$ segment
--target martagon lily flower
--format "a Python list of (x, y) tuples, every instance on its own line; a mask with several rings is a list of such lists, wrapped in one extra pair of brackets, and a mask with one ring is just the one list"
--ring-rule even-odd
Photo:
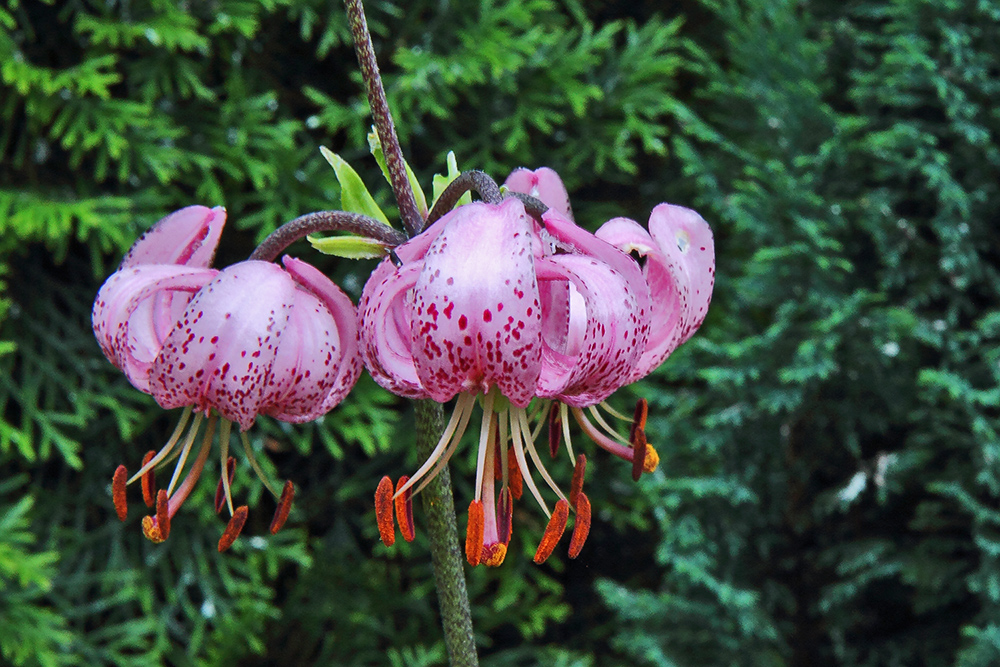
[[(611, 393), (634, 377), (650, 341), (656, 305), (644, 270), (632, 256), (573, 224), (563, 183), (552, 172), (525, 190), (551, 207), (538, 220), (529, 216), (520, 200), (511, 197), (498, 204), (474, 203), (456, 208), (408, 242), (396, 248), (393, 258), (378, 265), (365, 287), (359, 306), (359, 331), (362, 357), (376, 382), (399, 395), (445, 402), (457, 396), (454, 412), (434, 452), (411, 478), (383, 479), (376, 493), (376, 513), (383, 542), (394, 543), (393, 506), (405, 540), (413, 539), (412, 496), (440, 471), (457, 448), (478, 400), (483, 405), (474, 500), (470, 503), (465, 555), (471, 564), (500, 565), (510, 540), (513, 503), (525, 485), (550, 519), (534, 558), (542, 563), (552, 552), (565, 529), (572, 510), (576, 515), (568, 555), (578, 556), (590, 527), (590, 503), (582, 489), (586, 458), (566, 448), (575, 466), (570, 491), (565, 495), (552, 478), (533, 444), (543, 424), (560, 416), (549, 405), (577, 411), (602, 403)], [(657, 455), (644, 439), (618, 442), (598, 432), (598, 444), (631, 462), (639, 472), (656, 468)], [(533, 479), (533, 467), (558, 499), (551, 512)], [(632, 430), (642, 432), (645, 415)]]
[[(277, 532), (288, 517), (295, 488), (289, 480), (279, 494), (264, 475), (254, 457), (246, 432), (260, 414), (288, 422), (304, 422), (320, 417), (339, 403), (353, 386), (362, 370), (356, 342), (356, 310), (347, 296), (315, 267), (285, 255), (282, 268), (269, 262), (248, 260), (219, 271), (210, 267), (225, 220), (225, 210), (191, 206), (167, 216), (136, 242), (118, 269), (103, 285), (94, 304), (93, 329), (105, 355), (139, 390), (152, 395), (164, 409), (186, 407), (172, 436), (160, 452), (149, 451), (139, 471), (129, 479), (124, 465), (117, 468), (112, 486), (115, 508), (122, 521), (127, 517), (126, 485), (140, 479), (145, 503), (155, 514), (143, 518), (143, 532), (154, 543), (167, 539), (172, 519), (191, 491), (207, 461), (217, 424), (220, 432), (221, 468), (215, 503), (217, 512), (227, 506), (231, 517), (218, 546), (222, 552), (234, 542), (247, 518), (247, 506), (233, 507), (231, 487), (236, 465), (228, 452), (232, 422), (237, 423), (249, 463), (278, 501), (270, 532)], [(155, 490), (154, 468), (163, 463), (182, 441), (177, 464), (167, 489)], [(193, 464), (180, 479), (203, 424), (205, 428)]]

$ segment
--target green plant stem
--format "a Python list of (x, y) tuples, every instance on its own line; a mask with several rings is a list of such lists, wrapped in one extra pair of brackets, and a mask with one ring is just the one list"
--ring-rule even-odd
[(390, 182), (399, 207), (400, 217), (409, 236), (413, 236), (419, 233), (423, 225), (423, 219), (420, 213), (406, 174), (404, 161), (381, 79), (361, 0), (344, 0), (356, 52), (366, 87), (368, 99), (390, 177)]
[[(462, 555), (460, 550), (456, 517), (449, 470), (447, 464), (436, 477), (421, 492), (423, 510), (427, 518), (436, 586), (449, 659), (451, 667), (479, 667), (466, 584)], [(415, 401), (417, 450), (420, 457), (425, 458), (430, 455), (441, 434), (444, 424), (442, 405), (429, 400)]]

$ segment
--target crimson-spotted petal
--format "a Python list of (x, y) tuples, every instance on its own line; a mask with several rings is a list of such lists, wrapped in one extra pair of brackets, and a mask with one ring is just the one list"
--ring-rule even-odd
[(503, 185), (512, 191), (530, 195), (540, 200), (550, 208), (556, 211), (569, 220), (573, 220), (572, 212), (567, 191), (561, 179), (555, 171), (547, 167), (542, 167), (534, 171), (524, 168), (518, 168), (509, 175)]
[(182, 318), (168, 336), (151, 370), (151, 388), (154, 397), (164, 409), (192, 405), (198, 412), (214, 407), (225, 419), (238, 422), (244, 431), (251, 426), (263, 402), (265, 385), (292, 308), (295, 284), (284, 270), (270, 262), (246, 261), (224, 269), (191, 300)]
[(441, 220), (447, 222), (425, 253), (422, 269), (414, 285), (411, 328), (413, 356), (420, 381), (433, 399), (442, 403), (461, 391), (486, 391), (494, 385), (516, 406), (525, 407), (533, 397), (540, 369), (541, 341), (541, 317), (531, 240), (532, 224), (519, 200), (511, 198), (498, 205), (475, 203), (456, 208)]
[(190, 296), (212, 280), (218, 274), (215, 270), (174, 265), (160, 265), (152, 264), (122, 269), (111, 276), (101, 288), (95, 301), (92, 317), (94, 333), (106, 357), (118, 368), (123, 371), (133, 386), (146, 393), (150, 393), (149, 372), (169, 330), (156, 316), (165, 312), (149, 306), (153, 300), (176, 298), (178, 303), (186, 303)]
[(226, 218), (225, 208), (219, 207), (210, 209), (203, 206), (190, 206), (174, 212), (159, 221), (135, 242), (119, 268), (124, 268), (145, 264), (177, 264), (205, 268), (212, 262)]

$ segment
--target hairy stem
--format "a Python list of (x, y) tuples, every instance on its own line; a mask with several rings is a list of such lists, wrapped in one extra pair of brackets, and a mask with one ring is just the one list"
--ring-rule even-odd
[[(478, 667), (478, 659), (473, 630), (462, 556), (459, 544), (456, 516), (448, 465), (421, 491), (423, 509), (427, 519), (436, 584), (445, 638), (451, 667)], [(444, 426), (443, 410), (440, 404), (427, 400), (415, 401), (417, 450), (421, 458), (429, 456), (439, 438)]]
[(366, 86), (368, 98), (376, 128), (385, 158), (393, 191), (399, 207), (401, 220), (409, 236), (415, 236), (423, 226), (423, 221), (418, 209), (416, 201), (405, 171), (405, 165), (379, 71), (361, 0), (345, 0), (345, 5), (360, 67)]
[(294, 242), (310, 234), (327, 231), (345, 231), (382, 242), (389, 246), (396, 246), (406, 241), (406, 236), (377, 220), (361, 214), (338, 211), (320, 211), (301, 216), (283, 225), (269, 235), (252, 254), (249, 259), (255, 260), (274, 261), (281, 252)]
[(540, 219), (543, 213), (548, 210), (547, 206), (539, 200), (526, 194), (508, 191), (505, 195), (501, 195), (500, 188), (493, 179), (482, 171), (473, 170), (461, 173), (450, 183), (440, 195), (429, 213), (424, 225), (425, 228), (439, 219), (454, 208), (460, 198), (467, 192), (476, 192), (484, 202), (495, 204), (499, 203), (505, 198), (514, 197), (522, 201), (527, 212), (534, 217)]

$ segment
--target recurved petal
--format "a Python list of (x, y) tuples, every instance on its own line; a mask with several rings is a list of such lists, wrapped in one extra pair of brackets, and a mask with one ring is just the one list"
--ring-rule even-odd
[(715, 277), (714, 239), (709, 225), (697, 212), (684, 207), (661, 203), (652, 210), (649, 223), (650, 234), (663, 252), (667, 269), (676, 277), (678, 285), (684, 287), (681, 291), (681, 319), (679, 327), (679, 344), (690, 338), (704, 320), (711, 299)]
[[(592, 405), (601, 401), (626, 382), (645, 344), (647, 324), (642, 319), (635, 295), (629, 291), (629, 281), (607, 264), (585, 255), (567, 254), (547, 257), (537, 262), (539, 281), (566, 281), (570, 288), (565, 292), (569, 310), (568, 333), (561, 349), (548, 339), (543, 352), (543, 369), (538, 385), (538, 396), (554, 397), (572, 406)], [(565, 309), (552, 310), (560, 313)]]
[(159, 221), (135, 242), (119, 268), (148, 264), (177, 264), (205, 268), (211, 264), (226, 220), (226, 211), (223, 207), (210, 208), (195, 205), (187, 207), (170, 214)]
[(573, 220), (572, 212), (567, 191), (561, 179), (555, 171), (547, 167), (542, 167), (533, 171), (526, 168), (518, 168), (509, 175), (504, 184), (509, 190), (530, 195), (540, 200), (549, 207), (571, 221)]
[(333, 321), (331, 327), (328, 323), (325, 330), (337, 338), (332, 350), (335, 367), (332, 380), (315, 414), (308, 419), (324, 414), (341, 402), (357, 381), (363, 368), (359, 351), (357, 328), (357, 311), (350, 299), (340, 288), (315, 267), (301, 260), (285, 256), (283, 262), (287, 270), (300, 287), (318, 298), (328, 311)]
[(180, 321), (167, 338), (151, 370), (151, 387), (154, 398), (164, 408), (192, 405), (199, 411), (214, 407), (224, 418), (238, 422), (244, 431), (252, 424), (263, 403), (267, 380), (292, 309), (296, 284), (285, 271), (272, 263), (252, 260), (235, 264), (222, 271), (194, 296)]
[(422, 262), (409, 263), (397, 269), (390, 260), (386, 259), (376, 267), (366, 283), (358, 307), (359, 350), (364, 364), (375, 381), (384, 388), (398, 395), (414, 398), (429, 398), (417, 374), (411, 350), (410, 293), (422, 268)]
[(435, 401), (444, 402), (460, 391), (484, 391), (495, 385), (516, 406), (525, 407), (533, 396), (540, 368), (541, 342), (541, 315), (532, 248), (532, 224), (519, 200), (511, 198), (498, 205), (475, 203), (460, 207), (447, 215), (447, 224), (427, 250), (420, 275), (414, 285), (411, 328), (413, 357), (421, 383)]
[(156, 312), (165, 312), (150, 305), (157, 300), (169, 300), (172, 296), (179, 303), (184, 303), (196, 292), (213, 279), (218, 272), (214, 270), (173, 265), (142, 265), (121, 270), (112, 275), (101, 288), (96, 298), (92, 315), (92, 323), (95, 335), (106, 357), (127, 376), (133, 387), (150, 394), (149, 373), (153, 361), (159, 353), (171, 326), (154, 318)]

